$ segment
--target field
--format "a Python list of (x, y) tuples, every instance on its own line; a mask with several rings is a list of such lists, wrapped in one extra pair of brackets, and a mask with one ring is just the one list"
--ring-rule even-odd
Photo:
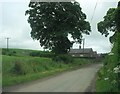
[[(86, 59), (74, 58), (72, 63), (69, 62), (67, 63), (60, 61), (57, 62), (52, 59), (52, 58), (47, 56), (48, 54), (48, 52), (47, 51), (47, 55), (44, 55), (41, 57), (33, 56), (35, 57), (28, 55), (32, 52), (38, 52), (36, 51), (30, 50), (14, 49), (16, 50), (12, 49), (12, 50), (10, 49), (8, 54), (4, 55), (2, 55), (2, 64), (3, 80), (3, 87), (9, 86), (21, 83), (38, 79), (49, 76), (50, 75), (56, 74), (67, 70), (71, 70), (71, 69), (80, 67), (81, 65), (90, 64), (88, 63), (93, 63), (93, 60)], [(44, 56), (46, 56), (47, 57), (42, 57)], [(45, 52), (40, 52), (43, 53)], [(14, 52), (16, 53), (13, 53)]]

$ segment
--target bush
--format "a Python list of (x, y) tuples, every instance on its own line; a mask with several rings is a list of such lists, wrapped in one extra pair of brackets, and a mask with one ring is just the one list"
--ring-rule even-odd
[[(116, 92), (120, 91), (120, 86), (119, 88), (120, 84), (119, 79), (119, 74), (118, 76), (119, 72), (117, 73), (114, 72), (114, 68), (117, 66), (118, 66), (119, 59), (118, 50), (118, 44), (116, 41), (114, 44), (111, 52), (115, 54), (111, 55), (108, 55), (105, 57), (104, 64), (103, 68), (99, 71), (98, 76), (99, 79), (97, 81), (97, 91), (100, 92), (98, 91), (105, 92)], [(105, 80), (105, 78), (108, 78), (108, 80)]]
[(58, 55), (52, 58), (54, 61), (59, 62), (64, 62), (65, 64), (72, 63), (73, 62), (73, 58), (69, 55), (63, 54), (59, 55)]
[(27, 65), (25, 65), (25, 63), (18, 61), (20, 62), (16, 61), (12, 70), (13, 73), (19, 75), (24, 75), (34, 70), (31, 69), (33, 68), (31, 68)]
[(7, 49), (2, 49), (2, 55), (7, 55)]
[(54, 56), (54, 54), (50, 52), (32, 52), (28, 55), (32, 56), (41, 57), (46, 57), (50, 58)]
[(2, 55), (15, 56), (16, 55), (16, 51), (13, 51), (9, 49), (8, 50), (6, 49), (2, 49)]

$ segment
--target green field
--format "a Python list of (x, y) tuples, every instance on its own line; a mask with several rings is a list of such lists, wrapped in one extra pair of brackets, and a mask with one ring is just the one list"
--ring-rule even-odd
[[(72, 63), (65, 63), (60, 61), (60, 62), (53, 61), (52, 58), (40, 57), (35, 57), (29, 56), (29, 53), (34, 50), (32, 50), (28, 51), (30, 50), (19, 50), (15, 49), (16, 55), (2, 55), (2, 66), (3, 78), (2, 82), (3, 80), (3, 87), (4, 87), (17, 84), (29, 81), (38, 79), (49, 76), (50, 75), (56, 74), (62, 72), (62, 71), (71, 70), (71, 69), (80, 67), (81, 65), (90, 64), (88, 63), (93, 63), (93, 60), (86, 59), (74, 58)], [(11, 52), (15, 50), (13, 49), (9, 51), (11, 51)]]

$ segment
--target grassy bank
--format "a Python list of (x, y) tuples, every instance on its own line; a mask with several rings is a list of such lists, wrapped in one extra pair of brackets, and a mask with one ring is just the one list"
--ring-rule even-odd
[(2, 55), (2, 63), (3, 79), (3, 87), (9, 86), (21, 83), (30, 81), (38, 79), (49, 76), (50, 75), (56, 74), (62, 72), (62, 71), (71, 70), (72, 68), (79, 67), (79, 66), (91, 63), (93, 63), (93, 60), (89, 60), (77, 58), (74, 58), (73, 62), (71, 63), (66, 64), (62, 62), (56, 62), (51, 59), (52, 58), (39, 57), (23, 56), (12, 56)]
[(118, 69), (119, 71), (118, 67), (119, 65), (119, 61), (118, 48), (118, 44), (116, 43), (115, 42), (113, 48), (111, 52), (112, 54), (107, 55), (104, 61), (103, 60), (104, 65), (98, 73), (98, 76), (96, 84), (96, 91), (99, 92), (120, 92), (120, 87), (119, 78), (120, 80), (119, 76), (120, 78), (119, 74), (120, 76)]

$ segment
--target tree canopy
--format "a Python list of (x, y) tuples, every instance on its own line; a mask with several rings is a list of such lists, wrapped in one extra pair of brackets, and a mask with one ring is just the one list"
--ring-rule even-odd
[(118, 6), (117, 8), (111, 8), (106, 12), (108, 13), (104, 16), (104, 20), (98, 23), (98, 30), (103, 36), (104, 34), (106, 38), (108, 36), (110, 31), (113, 32), (115, 32), (113, 36), (110, 37), (110, 41), (112, 44), (115, 40), (116, 34), (118, 33), (115, 33), (119, 31), (120, 33), (120, 9), (119, 5), (120, 7), (120, 3), (119, 1)]
[(106, 12), (108, 13), (104, 16), (104, 20), (98, 23), (98, 30), (103, 36), (103, 34), (107, 37), (109, 35), (109, 31), (115, 32), (116, 30), (115, 16), (115, 8), (111, 8)]
[[(82, 11), (79, 3), (77, 2), (30, 2), (29, 5), (30, 9), (26, 11), (26, 15), (29, 15), (28, 19), (28, 23), (29, 23), (32, 29), (31, 32), (31, 36), (34, 40), (35, 39), (39, 40), (41, 46), (45, 48), (46, 49), (52, 50), (54, 52), (59, 54), (63, 53), (67, 53), (72, 46), (74, 42), (82, 43), (81, 42), (83, 32), (85, 34), (90, 34), (90, 30), (91, 31), (89, 22), (86, 21), (86, 16)], [(74, 41), (70, 41), (68, 38), (68, 35), (70, 34)]]
[(120, 0), (118, 3), (118, 7), (116, 8), (115, 15), (115, 19), (117, 30), (119, 33), (120, 31)]

